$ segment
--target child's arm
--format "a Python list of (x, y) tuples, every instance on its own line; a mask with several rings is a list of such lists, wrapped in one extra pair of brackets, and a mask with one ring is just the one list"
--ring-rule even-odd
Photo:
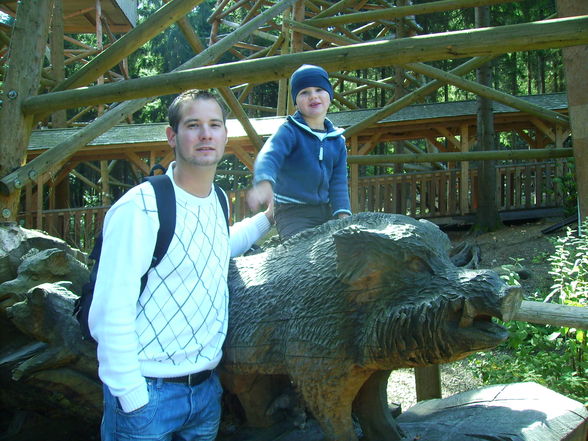
[(253, 186), (253, 187), (247, 194), (247, 201), (250, 208), (254, 212), (258, 210), (260, 206), (265, 205), (269, 206), (273, 200), (273, 190), (272, 185), (270, 181), (264, 180)]
[(278, 130), (278, 131), (267, 140), (255, 161), (254, 171), (253, 188), (248, 192), (247, 201), (249, 206), (252, 211), (257, 211), (261, 205), (265, 205), (269, 206), (273, 199), (273, 186), (275, 183), (279, 172), (286, 157), (291, 151), (294, 141), (294, 135), (288, 125), (285, 122)]
[(345, 217), (351, 214), (348, 185), (347, 170), (347, 154), (344, 142), (343, 142), (339, 157), (334, 166), (331, 177), (329, 190), (331, 205), (333, 212), (333, 216), (340, 218)]

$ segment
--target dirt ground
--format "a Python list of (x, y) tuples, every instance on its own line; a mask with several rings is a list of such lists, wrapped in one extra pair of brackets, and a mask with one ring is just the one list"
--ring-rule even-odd
[[(548, 258), (555, 250), (552, 240), (565, 234), (567, 226), (549, 234), (543, 234), (542, 230), (561, 221), (561, 217), (526, 222), (512, 223), (495, 232), (474, 236), (466, 230), (445, 230), (454, 246), (464, 241), (479, 247), (480, 257), (479, 267), (501, 270), (506, 265), (514, 265), (520, 270), (523, 277), (519, 281), (522, 287), (525, 299), (532, 299), (535, 292), (547, 290), (551, 285), (552, 280), (549, 274), (550, 267)], [(467, 366), (464, 360), (441, 366), (442, 397), (446, 397), (482, 386), (481, 382)], [(402, 369), (393, 372), (388, 383), (388, 402), (401, 404), (403, 411), (414, 405), (416, 401), (414, 374), (412, 369)], [(574, 223), (568, 226), (576, 229), (578, 225)]]

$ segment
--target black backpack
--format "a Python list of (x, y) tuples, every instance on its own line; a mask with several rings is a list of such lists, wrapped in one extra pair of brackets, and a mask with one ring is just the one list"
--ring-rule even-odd
[[(155, 248), (150, 266), (146, 273), (141, 278), (141, 293), (145, 287), (149, 271), (158, 265), (166, 253), (171, 242), (175, 230), (176, 212), (176, 203), (173, 185), (168, 175), (149, 176), (145, 179), (150, 182), (154, 189), (160, 227), (158, 231)], [(81, 295), (75, 302), (73, 314), (79, 323), (83, 339), (95, 342), (90, 333), (88, 321), (88, 316), (93, 296), (102, 244), (102, 234), (100, 233), (97, 237), (93, 248), (89, 256), (95, 262), (90, 273), (89, 281), (83, 286)], [(212, 184), (223, 211), (227, 224), (227, 230), (229, 229), (228, 210), (226, 197), (219, 186)]]

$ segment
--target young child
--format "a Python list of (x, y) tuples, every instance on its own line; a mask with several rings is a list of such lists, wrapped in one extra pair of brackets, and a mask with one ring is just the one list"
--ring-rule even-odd
[(248, 202), (251, 209), (256, 211), (262, 203), (269, 205), (274, 200), (274, 216), (279, 236), (284, 240), (301, 231), (321, 224), (335, 217), (341, 218), (351, 215), (347, 176), (347, 153), (342, 129), (336, 128), (326, 117), (333, 95), (333, 89), (329, 81), (327, 72), (322, 67), (311, 65), (303, 65), (292, 74), (290, 81), (292, 97), (296, 105), (297, 111), (294, 115), (288, 117), (275, 134), (269, 138), (256, 158), (254, 169), (253, 187), (248, 194)]

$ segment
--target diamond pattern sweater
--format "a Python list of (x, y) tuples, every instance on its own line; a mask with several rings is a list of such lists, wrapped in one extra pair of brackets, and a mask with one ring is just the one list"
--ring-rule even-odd
[[(150, 271), (144, 291), (139, 295), (141, 277), (148, 268), (155, 244), (157, 230), (159, 226), (153, 187), (147, 183), (131, 189), (107, 213), (103, 230), (104, 240), (94, 297), (90, 311), (89, 323), (92, 334), (98, 343), (99, 376), (127, 412), (138, 408), (147, 403), (148, 399), (145, 377), (175, 377), (214, 368), (220, 361), (222, 354), (221, 348), (227, 331), (228, 297), (227, 278), (229, 258), (246, 250), (270, 228), (267, 218), (261, 213), (232, 227), (230, 241), (221, 207), (213, 190), (207, 198), (194, 197), (174, 184), (177, 216), (175, 232), (168, 251), (158, 266)], [(172, 165), (168, 172), (173, 180)]]

